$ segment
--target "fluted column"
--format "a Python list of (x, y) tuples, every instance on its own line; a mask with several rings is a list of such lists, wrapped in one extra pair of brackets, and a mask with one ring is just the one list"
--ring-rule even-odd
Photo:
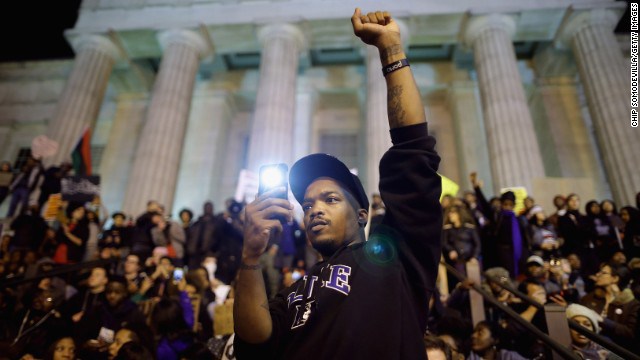
[(119, 55), (118, 50), (110, 40), (100, 35), (88, 35), (77, 38), (72, 44), (77, 54), (74, 63), (71, 73), (62, 93), (55, 112), (48, 126), (47, 133), (48, 137), (58, 142), (59, 150), (55, 155), (45, 160), (46, 165), (55, 165), (71, 158), (71, 153), (86, 126), (93, 128), (103, 101), (109, 78), (114, 64)]
[(189, 115), (194, 85), (200, 58), (211, 49), (200, 35), (188, 30), (172, 30), (160, 33), (160, 41), (164, 49), (164, 54), (154, 86), (152, 96), (138, 146), (123, 205), (123, 211), (136, 215), (143, 211), (148, 200), (157, 200), (168, 209), (172, 208), (186, 126)]
[(605, 9), (597, 9), (580, 13), (570, 19), (561, 34), (561, 38), (571, 45), (586, 94), (597, 140), (613, 195), (618, 204), (635, 204), (635, 195), (640, 189), (640, 157), (640, 132), (630, 126), (630, 85), (629, 66), (618, 44), (613, 31), (619, 19), (613, 11)]
[(293, 136), (296, 96), (296, 83), (299, 59), (299, 54), (304, 42), (304, 35), (296, 26), (288, 24), (266, 25), (258, 32), (262, 47), (259, 84), (249, 143), (248, 168), (252, 171), (257, 172), (260, 166), (266, 163), (284, 162), (289, 164), (293, 159)]
[(513, 19), (507, 16), (494, 14), (472, 18), (465, 32), (465, 42), (473, 48), (475, 67), (477, 71), (494, 184), (495, 189), (508, 186), (523, 186), (532, 191), (533, 178), (545, 177), (543, 164), (532, 121), (517, 65), (514, 48), (511, 39), (516, 27)]
[[(379, 163), (383, 155), (392, 145), (389, 130), (387, 108), (387, 95), (386, 82), (382, 72), (382, 66), (378, 49), (373, 46), (366, 46), (366, 73), (367, 77), (366, 98), (366, 146), (367, 152), (365, 188), (369, 197), (374, 193), (378, 193), (379, 177)], [(401, 29), (402, 43), (406, 45), (409, 34), (408, 28), (403, 22), (396, 20)]]

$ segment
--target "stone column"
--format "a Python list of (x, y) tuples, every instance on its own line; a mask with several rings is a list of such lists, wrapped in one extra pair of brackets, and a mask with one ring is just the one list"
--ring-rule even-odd
[(453, 81), (449, 90), (448, 99), (452, 114), (455, 132), (460, 179), (461, 195), (464, 190), (472, 189), (467, 176), (475, 170), (478, 174), (479, 178), (483, 179), (484, 185), (487, 189), (493, 189), (493, 185), (487, 140), (485, 136), (478, 136), (478, 134), (485, 134), (478, 91), (474, 81)]
[(204, 202), (209, 200), (214, 201), (216, 212), (224, 208), (223, 199), (230, 194), (221, 194), (221, 181), (226, 151), (227, 138), (229, 134), (229, 125), (237, 110), (233, 96), (225, 89), (210, 91), (197, 91), (194, 97), (193, 106), (186, 132), (184, 146), (176, 190), (176, 202), (173, 207), (172, 213), (177, 215), (182, 208), (188, 208), (197, 213), (201, 213)]
[(260, 29), (259, 36), (262, 46), (259, 80), (256, 103), (251, 130), (248, 157), (248, 169), (257, 173), (262, 164), (284, 162), (290, 164), (293, 159), (293, 136), (296, 96), (296, 83), (299, 59), (299, 54), (304, 43), (304, 35), (296, 26), (289, 24), (275, 24), (266, 26)]
[(150, 103), (131, 172), (123, 206), (124, 211), (135, 216), (144, 211), (147, 200), (155, 200), (163, 204), (168, 211), (172, 208), (186, 127), (189, 114), (196, 75), (198, 70), (200, 57), (206, 55), (210, 48), (204, 39), (197, 33), (187, 30), (172, 30), (161, 33), (159, 37), (164, 49), (164, 55), (155, 82)]
[(545, 176), (543, 164), (532, 121), (517, 65), (514, 49), (511, 38), (515, 30), (515, 22), (509, 16), (494, 14), (472, 18), (465, 32), (465, 42), (473, 48), (475, 66), (478, 76), (486, 132), (495, 190), (508, 186), (525, 186), (530, 193), (533, 188), (533, 179)]
[(640, 158), (640, 131), (630, 127), (630, 84), (629, 67), (618, 44), (613, 31), (619, 19), (613, 11), (605, 9), (597, 9), (578, 13), (564, 26), (560, 39), (571, 45), (586, 94), (598, 144), (615, 201), (620, 205), (635, 204), (635, 193), (640, 191)]
[(77, 38), (72, 44), (77, 54), (71, 73), (62, 93), (55, 112), (48, 126), (47, 133), (48, 137), (58, 142), (59, 148), (57, 154), (45, 160), (45, 166), (56, 165), (63, 161), (70, 160), (72, 151), (86, 126), (93, 128), (103, 101), (109, 78), (114, 64), (119, 55), (119, 51), (111, 41), (105, 37), (98, 35), (88, 35)]
[(100, 167), (102, 201), (110, 212), (121, 210), (132, 166), (131, 160), (135, 157), (136, 146), (143, 127), (148, 101), (146, 94), (124, 94), (117, 97), (117, 107), (106, 146), (104, 150)]

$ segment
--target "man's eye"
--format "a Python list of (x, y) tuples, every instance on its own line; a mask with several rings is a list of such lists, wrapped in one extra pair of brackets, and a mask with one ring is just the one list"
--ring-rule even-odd
[(311, 209), (311, 205), (306, 204), (302, 206), (303, 211), (305, 211), (305, 212)]
[(338, 199), (334, 197), (330, 197), (325, 200), (329, 203), (334, 203), (338, 201)]

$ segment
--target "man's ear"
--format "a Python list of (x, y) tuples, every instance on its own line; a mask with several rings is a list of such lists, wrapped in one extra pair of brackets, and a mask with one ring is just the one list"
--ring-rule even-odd
[(358, 220), (359, 226), (364, 228), (366, 225), (368, 221), (368, 211), (365, 209), (359, 209), (358, 212)]

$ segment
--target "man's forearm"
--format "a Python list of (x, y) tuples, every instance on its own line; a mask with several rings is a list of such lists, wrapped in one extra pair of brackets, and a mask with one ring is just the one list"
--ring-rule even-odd
[[(394, 128), (407, 126), (425, 122), (426, 120), (422, 100), (412, 73), (410, 67), (406, 66), (385, 75), (387, 87), (387, 103), (388, 117), (390, 128)], [(380, 59), (383, 67), (406, 58), (406, 55), (401, 44), (392, 42), (379, 46)]]
[(249, 343), (259, 344), (267, 341), (271, 335), (272, 331), (272, 323), (264, 281), (261, 269), (259, 265), (259, 258), (243, 258), (243, 264), (238, 273), (235, 293), (233, 314), (235, 331), (240, 338)]

